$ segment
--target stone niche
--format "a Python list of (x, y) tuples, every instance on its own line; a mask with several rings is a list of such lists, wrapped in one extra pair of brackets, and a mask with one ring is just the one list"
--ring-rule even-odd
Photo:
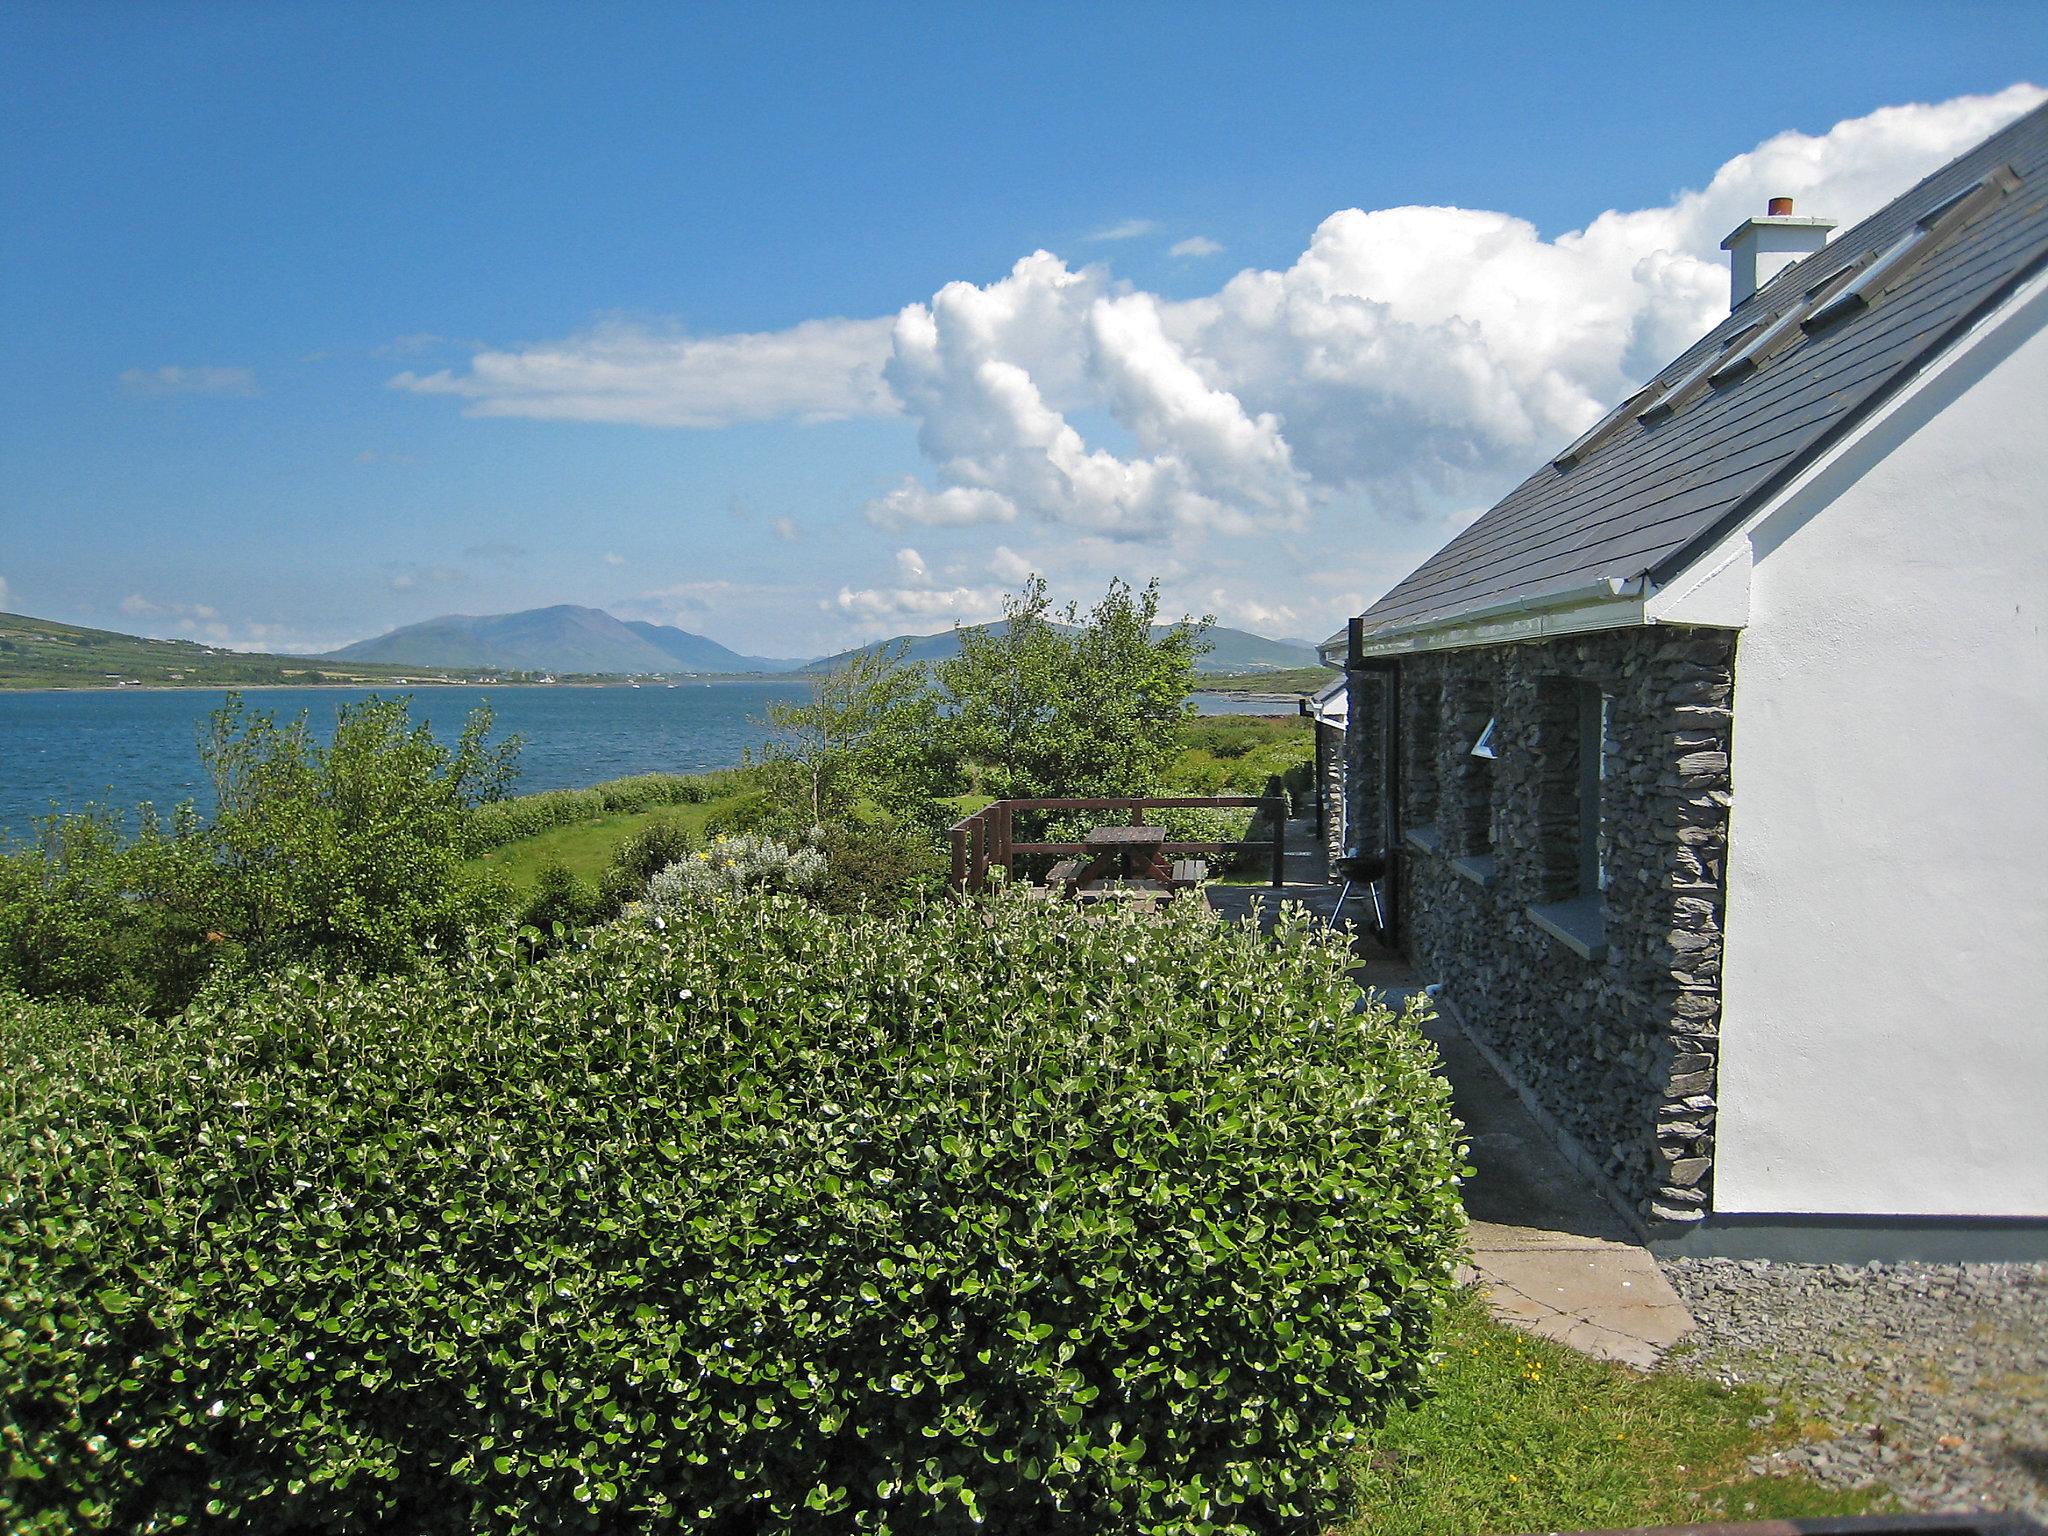
[[(1664, 626), (1404, 657), (1400, 670), (1404, 943), (1419, 970), (1442, 984), (1455, 1006), (1648, 1224), (1695, 1222), (1710, 1208), (1735, 634)], [(1347, 785), (1353, 816), (1376, 817), (1382, 780), (1354, 759)], [(1491, 763), (1470, 753), (1488, 718), (1494, 720)]]

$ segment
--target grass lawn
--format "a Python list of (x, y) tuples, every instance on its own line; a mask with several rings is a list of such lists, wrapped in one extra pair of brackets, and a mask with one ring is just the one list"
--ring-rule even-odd
[(727, 802), (716, 800), (701, 803), (663, 806), (640, 812), (620, 812), (589, 821), (560, 826), (483, 853), (471, 862), (472, 867), (499, 870), (521, 891), (532, 890), (542, 869), (557, 862), (581, 879), (594, 882), (609, 865), (617, 848), (629, 837), (655, 821), (679, 820), (701, 841), (707, 819)]
[(1840, 1492), (1802, 1478), (1749, 1476), (1745, 1458), (1796, 1438), (1797, 1420), (1767, 1411), (1756, 1389), (1728, 1389), (1668, 1371), (1646, 1375), (1595, 1360), (1497, 1324), (1469, 1292), (1461, 1298), (1443, 1338), (1432, 1398), (1411, 1410), (1397, 1410), (1356, 1462), (1356, 1513), (1337, 1536), (1486, 1536), (1699, 1522), (1807, 1518), (1862, 1513), (1881, 1507), (1870, 1495)]

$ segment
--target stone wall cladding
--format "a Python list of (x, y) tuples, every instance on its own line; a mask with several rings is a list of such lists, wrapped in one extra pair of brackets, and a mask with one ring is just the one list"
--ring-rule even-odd
[[(1434, 779), (1410, 772), (1403, 781), (1402, 826), (1435, 829), (1442, 852), (1404, 849), (1400, 897), (1410, 958), (1445, 987), (1455, 1005), (1650, 1224), (1699, 1220), (1710, 1204), (1735, 635), (1730, 632), (1657, 627), (1413, 656), (1402, 660), (1403, 736), (1412, 743), (1433, 722), (1409, 715), (1436, 710)], [(1576, 779), (1578, 746), (1562, 703), (1583, 683), (1613, 698), (1603, 800), (1609, 876), (1605, 902), (1605, 956), (1588, 961), (1531, 920), (1527, 908), (1557, 900), (1572, 875), (1559, 855), (1559, 819)], [(1481, 700), (1490, 700), (1495, 719), (1496, 870), (1482, 886), (1453, 867), (1452, 858), (1477, 851), (1484, 825), (1471, 801), (1470, 748), (1483, 722)], [(1377, 779), (1352, 778), (1352, 788), (1376, 789)]]

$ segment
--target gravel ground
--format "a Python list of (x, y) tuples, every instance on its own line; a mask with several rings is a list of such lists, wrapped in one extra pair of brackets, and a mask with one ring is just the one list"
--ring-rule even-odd
[(1815, 1438), (1753, 1462), (1755, 1472), (1798, 1470), (1839, 1486), (1885, 1485), (1907, 1509), (1920, 1512), (2020, 1511), (2048, 1520), (2048, 1265), (1802, 1265), (1723, 1260), (1670, 1260), (1662, 1267), (1698, 1323), (1699, 1333), (1673, 1354), (1674, 1367), (1716, 1379), (1756, 1383), (1815, 1424)]

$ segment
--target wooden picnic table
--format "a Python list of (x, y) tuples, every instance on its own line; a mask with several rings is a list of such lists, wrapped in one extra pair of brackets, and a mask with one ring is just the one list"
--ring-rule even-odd
[[(1092, 829), (1083, 837), (1083, 847), (1091, 859), (1076, 884), (1084, 885), (1115, 870), (1119, 878), (1150, 877), (1169, 887), (1173, 884), (1171, 872), (1163, 864), (1162, 851), (1166, 838), (1166, 828), (1148, 825), (1111, 825)], [(1142, 859), (1142, 865), (1133, 866), (1136, 859)]]

